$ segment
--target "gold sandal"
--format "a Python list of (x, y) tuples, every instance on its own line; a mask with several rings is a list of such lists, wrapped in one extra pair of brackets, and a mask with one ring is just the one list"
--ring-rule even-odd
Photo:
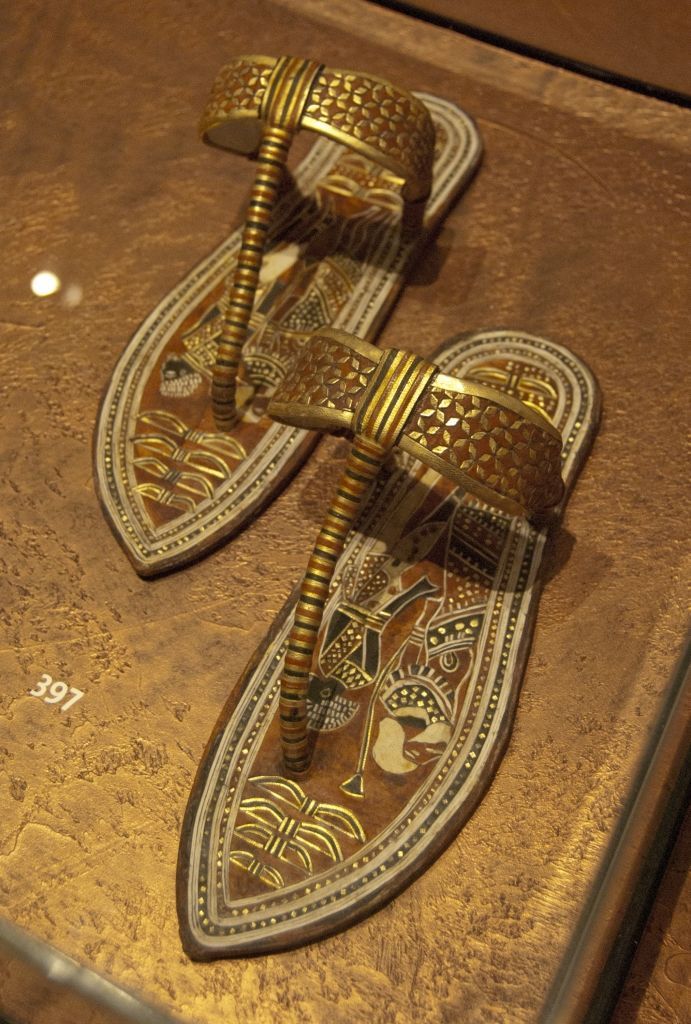
[[(95, 479), (105, 515), (138, 573), (148, 577), (189, 563), (239, 530), (284, 487), (317, 442), (313, 434), (274, 423), (265, 414), (267, 402), (308, 333), (334, 325), (372, 340), (401, 289), (407, 268), (469, 179), (479, 160), (480, 142), (471, 120), (453, 104), (425, 94), (415, 96), (371, 75), (331, 69), (307, 60), (253, 56), (237, 58), (219, 72), (201, 122), (202, 138), (211, 144), (256, 157), (258, 165), (244, 228), (234, 233), (172, 290), (136, 332), (116, 366), (102, 402), (95, 438)], [(291, 178), (284, 171), (290, 140), (300, 127), (321, 136)]]
[[(318, 939), (362, 919), (393, 897), (435, 859), (457, 833), (490, 782), (508, 738), (538, 602), (540, 562), (547, 533), (545, 511), (561, 511), (593, 437), (599, 413), (598, 388), (589, 370), (565, 348), (520, 332), (486, 332), (453, 340), (437, 352), (432, 363), (406, 352), (382, 351), (338, 331), (327, 331), (312, 340), (278, 388), (268, 410), (280, 420), (305, 428), (354, 431), (355, 438), (340, 484), (313, 551), (303, 583), (287, 605), (223, 711), (201, 763), (184, 819), (178, 873), (178, 906), (183, 945), (192, 958), (203, 959), (277, 951)], [(543, 516), (543, 526), (519, 513)]]

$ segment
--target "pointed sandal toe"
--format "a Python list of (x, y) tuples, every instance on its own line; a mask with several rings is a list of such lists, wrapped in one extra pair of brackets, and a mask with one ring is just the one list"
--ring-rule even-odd
[(297, 363), (277, 389), (268, 411), (281, 421), (303, 428), (348, 431), (355, 436), (343, 474), (297, 592), (287, 604), (221, 715), (200, 765), (184, 819), (178, 870), (178, 907), (183, 947), (196, 960), (280, 951), (322, 938), (370, 915), (419, 875), (455, 837), (488, 786), (508, 740), (539, 597), (539, 569), (548, 526), (535, 523), (536, 513), (560, 514), (595, 432), (599, 410), (598, 388), (588, 369), (564, 347), (523, 333), (493, 331), (453, 339), (430, 362), (408, 352), (384, 351), (333, 329), (311, 339)]
[[(372, 340), (403, 285), (407, 268), (472, 175), (482, 150), (471, 119), (453, 104), (426, 94), (414, 95), (373, 75), (328, 68), (311, 60), (250, 56), (236, 58), (219, 72), (200, 125), (204, 142), (255, 158), (257, 169), (244, 224), (172, 290), (137, 330), (117, 364), (103, 397), (95, 438), (95, 480), (105, 516), (137, 572), (149, 577), (184, 565), (208, 552), (247, 524), (276, 495), (313, 449), (317, 438), (291, 425), (279, 425), (266, 416), (266, 403), (311, 331), (337, 326)], [(318, 135), (311, 151), (291, 176), (284, 173), (291, 140), (300, 128)]]

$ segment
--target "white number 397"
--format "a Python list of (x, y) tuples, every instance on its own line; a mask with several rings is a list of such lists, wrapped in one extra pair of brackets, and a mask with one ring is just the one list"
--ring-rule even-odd
[[(69, 687), (65, 682), (53, 680), (49, 674), (44, 673), (34, 688), (29, 691), (30, 695), (42, 698), (46, 704), (60, 704), (60, 712), (66, 711), (84, 696), (84, 692), (74, 687)], [(63, 699), (70, 693), (68, 700)]]

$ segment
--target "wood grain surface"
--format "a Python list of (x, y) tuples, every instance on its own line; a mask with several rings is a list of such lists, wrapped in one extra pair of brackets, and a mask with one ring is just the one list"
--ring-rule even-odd
[[(685, 474), (680, 441), (688, 394), (681, 385), (688, 357), (688, 112), (517, 57), (363, 3), (271, 0), (133, 5), (28, 2), (3, 7), (0, 37), (3, 83), (0, 185), (4, 199), (1, 345), (3, 508), (0, 778), (0, 914), (183, 1021), (396, 1021), (536, 1021), (613, 834), (635, 770), (663, 703), (684, 630)], [(166, 291), (235, 224), (250, 182), (246, 163), (200, 146), (193, 130), (212, 77), (230, 54), (278, 50), (366, 70), (454, 99), (476, 118), (486, 146), (485, 164), (420, 264), (384, 330), (382, 342), (429, 354), (442, 339), (465, 329), (511, 325), (566, 343), (590, 364), (602, 386), (605, 412), (600, 434), (547, 555), (546, 582), (512, 740), (490, 791), (456, 842), (419, 881), (373, 918), (320, 944), (282, 955), (228, 963), (192, 964), (181, 951), (175, 912), (174, 874), (181, 817), (198, 760), (222, 705), (298, 577), (345, 456), (343, 442), (327, 440), (276, 503), (232, 544), (187, 571), (147, 583), (135, 577), (101, 516), (91, 480), (91, 431), (110, 368), (133, 330)], [(76, 1022), (42, 999), (40, 988), (19, 988), (4, 961), (0, 973), (0, 1010), (18, 1022)], [(27, 693), (44, 672), (85, 692), (68, 714)], [(60, 275), (62, 291), (38, 300), (28, 285), (45, 268)]]
[(655, 86), (691, 95), (691, 71), (688, 56), (691, 33), (691, 11), (688, 5), (674, 0), (610, 0), (604, 3), (592, 0), (514, 0), (508, 3), (504, 0), (416, 0), (411, 6), (420, 11), (453, 21), (584, 64)]

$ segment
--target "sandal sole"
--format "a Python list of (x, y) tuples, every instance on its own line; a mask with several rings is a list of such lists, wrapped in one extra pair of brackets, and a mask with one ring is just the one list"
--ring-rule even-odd
[[(201, 763), (184, 819), (178, 869), (178, 909), (183, 946), (192, 958), (202, 960), (279, 951), (307, 943), (348, 927), (381, 907), (426, 869), (455, 837), (487, 789), (508, 741), (539, 601), (539, 570), (548, 529), (494, 510), (401, 453), (375, 484), (337, 567), (318, 646), (318, 670), (311, 688), (310, 719), (316, 746), (310, 772), (298, 782), (284, 776), (281, 763), (278, 716), (280, 673), (296, 595), (288, 602), (224, 710)], [(511, 331), (490, 331), (456, 338), (432, 356), (444, 372), (492, 385), (544, 410), (564, 437), (563, 474), (568, 495), (589, 448), (599, 419), (599, 390), (588, 368), (565, 348), (530, 335)]]

